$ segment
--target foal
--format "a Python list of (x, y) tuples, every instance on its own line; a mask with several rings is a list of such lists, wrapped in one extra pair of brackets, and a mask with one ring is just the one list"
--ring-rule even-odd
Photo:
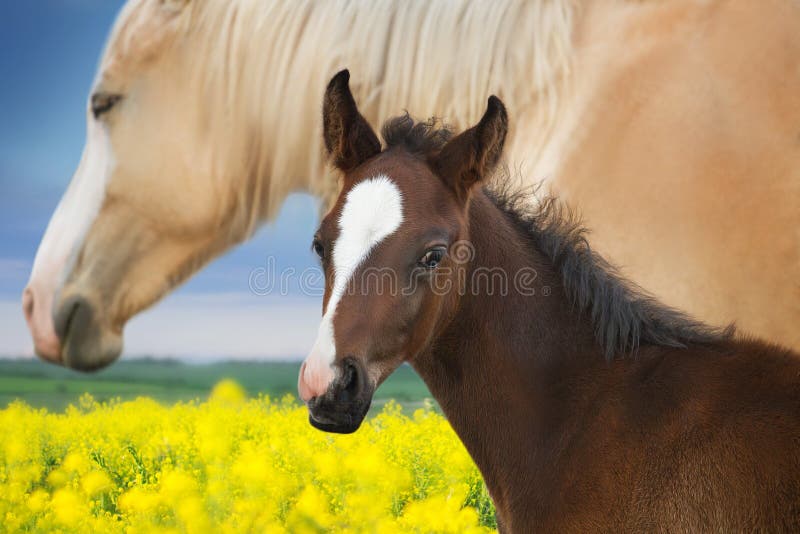
[(430, 123), (415, 124), (405, 115), (384, 125), (385, 150), (356, 107), (345, 70), (332, 79), (324, 98), (324, 140), (332, 162), (343, 172), (343, 192), (318, 229), (313, 245), (326, 272), (324, 313), (317, 340), (299, 375), (299, 390), (315, 427), (332, 432), (354, 432), (363, 420), (376, 387), (405, 360), (409, 362), (423, 378), (481, 470), (497, 509), (502, 532), (621, 531), (799, 531), (800, 525), (800, 358), (787, 350), (752, 340), (733, 340), (731, 330), (715, 331), (659, 304), (623, 279), (589, 248), (582, 229), (553, 201), (545, 202), (532, 214), (511, 196), (482, 187), (500, 158), (509, 121), (502, 103), (493, 96), (480, 123), (456, 137)]

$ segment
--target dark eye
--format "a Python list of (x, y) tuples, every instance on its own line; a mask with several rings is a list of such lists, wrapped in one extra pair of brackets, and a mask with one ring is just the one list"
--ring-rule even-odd
[(320, 259), (325, 259), (325, 249), (322, 243), (319, 239), (315, 239), (312, 243), (312, 250), (317, 254)]
[(443, 247), (439, 247), (428, 250), (419, 261), (419, 265), (427, 269), (435, 269), (444, 257), (446, 253), (446, 249)]
[(118, 94), (106, 93), (94, 93), (91, 98), (91, 107), (93, 115), (96, 119), (108, 112), (122, 99), (122, 96)]

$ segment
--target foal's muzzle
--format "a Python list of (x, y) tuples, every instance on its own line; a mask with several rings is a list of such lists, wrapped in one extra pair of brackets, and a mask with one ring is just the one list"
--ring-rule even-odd
[(359, 428), (369, 409), (374, 391), (374, 388), (369, 381), (366, 373), (361, 364), (353, 358), (346, 358), (338, 367), (336, 377), (324, 395), (311, 398), (307, 403), (309, 411), (309, 422), (316, 428), (327, 432), (347, 434), (354, 432)]

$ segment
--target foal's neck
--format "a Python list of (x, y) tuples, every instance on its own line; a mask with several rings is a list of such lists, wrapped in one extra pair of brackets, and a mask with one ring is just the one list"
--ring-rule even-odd
[[(481, 470), (502, 518), (503, 503), (515, 500), (508, 482), (533, 471), (531, 451), (560, 424), (559, 418), (570, 412), (559, 398), (558, 390), (592, 372), (592, 367), (606, 364), (602, 350), (596, 341), (590, 321), (574, 311), (563, 289), (562, 281), (550, 261), (519, 232), (505, 214), (481, 191), (473, 198), (470, 213), (470, 241), (474, 244), (475, 256), (467, 271), (468, 286), (451, 321), (433, 342), (429, 351), (419, 356), (412, 364), (425, 381)], [(469, 283), (498, 268), (502, 269), (509, 283), (505, 296), (498, 282), (489, 293), (485, 285), (469, 287)], [(532, 276), (535, 271), (534, 284), (522, 284), (520, 272)]]
[[(458, 389), (450, 387), (456, 379), (468, 384), (472, 380), (488, 386), (493, 382), (501, 389), (507, 389), (506, 385), (519, 380), (529, 385), (542, 370), (564, 370), (593, 361), (605, 363), (603, 351), (596, 339), (590, 317), (577, 312), (564, 291), (563, 282), (552, 262), (531, 243), (497, 205), (481, 191), (474, 195), (469, 214), (469, 240), (474, 248), (474, 256), (465, 273), (466, 285), (452, 318), (432, 343), (431, 350), (420, 358), (416, 365), (423, 366), (432, 379), (440, 379), (448, 384), (447, 390), (440, 393), (445, 397)], [(468, 374), (467, 370), (484, 370), (488, 373)], [(505, 377), (499, 371), (508, 371)]]

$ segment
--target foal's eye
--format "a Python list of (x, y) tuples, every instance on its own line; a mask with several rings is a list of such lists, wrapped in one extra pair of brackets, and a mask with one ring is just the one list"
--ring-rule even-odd
[(419, 265), (427, 269), (435, 269), (444, 257), (446, 253), (446, 249), (443, 247), (437, 247), (427, 251), (419, 261)]
[(93, 116), (97, 119), (104, 114), (110, 111), (122, 98), (122, 96), (118, 94), (100, 92), (92, 95), (91, 100), (91, 108)]
[(315, 239), (312, 243), (312, 250), (317, 254), (320, 259), (324, 259), (325, 255), (325, 250), (323, 245), (319, 239)]

